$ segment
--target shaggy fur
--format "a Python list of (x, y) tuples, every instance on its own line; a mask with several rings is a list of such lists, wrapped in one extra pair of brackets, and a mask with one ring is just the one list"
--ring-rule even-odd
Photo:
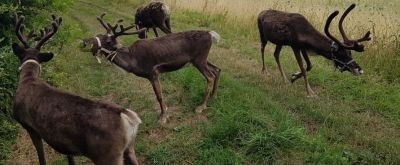
[[(135, 23), (138, 27), (137, 26), (137, 30), (144, 28), (148, 29), (152, 28), (156, 36), (157, 37), (158, 37), (158, 33), (156, 29), (157, 27), (161, 29), (164, 33), (168, 34), (172, 32), (171, 30), (170, 21), (170, 11), (169, 7), (165, 4), (161, 2), (152, 2), (144, 6), (138, 8), (135, 15)], [(139, 38), (147, 38), (146, 34), (141, 34), (140, 33)]]

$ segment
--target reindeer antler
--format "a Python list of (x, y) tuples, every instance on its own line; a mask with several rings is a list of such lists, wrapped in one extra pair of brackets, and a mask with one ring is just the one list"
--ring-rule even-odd
[(343, 26), (343, 22), (347, 15), (354, 9), (356, 5), (355, 4), (351, 4), (346, 10), (341, 17), (339, 21), (339, 30), (342, 36), (345, 43), (352, 43), (354, 46), (354, 42), (362, 42), (371, 40), (370, 35), (371, 34), (369, 30), (367, 33), (363, 36), (365, 37), (359, 38), (361, 39), (353, 40), (349, 39), (345, 33)]
[(33, 30), (30, 32), (29, 32), (28, 36), (25, 36), (23, 33), (23, 32), (25, 28), (24, 22), (25, 18), (24, 16), (18, 16), (16, 13), (15, 16), (15, 28), (17, 37), (21, 42), (24, 46), (25, 48), (29, 48), (28, 40), (31, 38), (36, 36)]
[(39, 40), (38, 43), (35, 48), (38, 49), (39, 49), (43, 46), (45, 42), (51, 38), (58, 30), (62, 22), (62, 18), (60, 17), (57, 18), (55, 15), (52, 15), (53, 22), (52, 23), (52, 29), (49, 29), (45, 27), (44, 30), (41, 30), (41, 36), (36, 39)]
[(331, 13), (327, 20), (325, 25), (324, 30), (327, 36), (342, 47), (344, 47), (346, 49), (350, 49), (353, 47), (349, 46), (348, 46), (344, 44), (336, 38), (329, 32), (329, 28), (332, 21), (339, 13), (339, 11), (333, 11), (335, 12)]
[(354, 9), (356, 5), (354, 4), (353, 4), (349, 6), (347, 10), (346, 8), (346, 10), (341, 17), (339, 21), (339, 30), (342, 36), (344, 41), (346, 42), (349, 41), (349, 40), (346, 34), (345, 33), (343, 26), (343, 22), (346, 17), (351, 11), (352, 10)]
[(371, 34), (369, 30), (364, 36), (364, 37), (361, 38), (355, 41), (359, 42), (362, 42), (371, 40), (370, 34)]
[(106, 30), (108, 34), (111, 33), (111, 29), (108, 27), (107, 26), (105, 22), (104, 23), (104, 19), (103, 19), (106, 14), (107, 13), (105, 13), (101, 14), (98, 18), (97, 16), (97, 19), (100, 23)]
[[(104, 12), (100, 17), (97, 18), (105, 29), (107, 30), (107, 34), (108, 33), (112, 32), (115, 37), (117, 37), (123, 35), (131, 35), (141, 33), (143, 32), (143, 29), (139, 30), (135, 32), (125, 32), (135, 27), (137, 26), (134, 24), (129, 25), (131, 26), (125, 27), (122, 25), (121, 24), (123, 21), (123, 19), (118, 20), (116, 24), (113, 26), (109, 23), (105, 23), (103, 19), (103, 18), (105, 14)], [(117, 31), (117, 30), (119, 26), (120, 31)]]

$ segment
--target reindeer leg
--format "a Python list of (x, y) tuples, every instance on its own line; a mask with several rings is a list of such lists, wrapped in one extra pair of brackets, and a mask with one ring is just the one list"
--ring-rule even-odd
[(168, 31), (172, 33), (170, 22), (170, 18), (168, 18), (165, 20), (165, 23), (166, 27), (170, 30)]
[(76, 164), (72, 155), (67, 155), (68, 163), (70, 165), (76, 165)]
[(129, 148), (125, 150), (124, 155), (124, 164), (127, 165), (139, 165), (134, 149)]
[(274, 53), (274, 57), (277, 64), (282, 77), (283, 78), (285, 82), (289, 82), (285, 74), (281, 65), (279, 57), (280, 57), (280, 52), (282, 48), (282, 45), (276, 45), (276, 48)]
[(214, 75), (215, 78), (212, 91), (211, 96), (212, 98), (216, 93), (216, 91), (218, 87), (219, 78), (220, 76), (221, 69), (214, 65), (209, 62), (207, 62), (207, 64)]
[(158, 71), (157, 70), (150, 80), (151, 83), (154, 91), (156, 95), (158, 101), (160, 105), (161, 111), (159, 118), (159, 122), (162, 124), (164, 124), (168, 121), (167, 120), (168, 117), (166, 113), (167, 109), (163, 101), (163, 99), (161, 87), (159, 81)]
[(197, 107), (196, 107), (195, 111), (196, 113), (200, 113), (205, 109), (206, 109), (209, 97), (210, 97), (214, 83), (216, 79), (211, 71), (208, 69), (207, 65), (203, 65), (201, 66), (195, 65), (200, 71), (206, 79), (207, 81), (207, 85), (205, 95), (203, 101), (203, 103)]
[(97, 159), (93, 160), (94, 164), (97, 165), (122, 165), (124, 164), (123, 153), (119, 154), (118, 152), (118, 154), (114, 153), (110, 153), (106, 155), (104, 155), (102, 156)]
[(168, 27), (167, 29), (167, 26), (164, 21), (163, 23), (160, 23), (162, 24), (158, 26), (163, 32), (167, 34), (171, 33), (171, 31)]
[(44, 152), (43, 146), (42, 139), (36, 132), (30, 129), (27, 129), (27, 130), (34, 145), (37, 152), (37, 153), (39, 160), (40, 165), (46, 165), (45, 157)]
[(264, 54), (265, 52), (265, 48), (267, 44), (267, 42), (263, 42), (261, 43), (261, 47), (260, 51), (261, 49), (262, 64), (262, 73), (268, 75), (269, 77), (270, 73), (266, 68), (265, 65)]
[(314, 97), (315, 95), (309, 84), (307, 76), (307, 72), (303, 65), (302, 59), (300, 54), (300, 50), (296, 48), (294, 48), (292, 47), (293, 50), (297, 61), (299, 66), (301, 70), (301, 73), (304, 78), (307, 92), (307, 97)]
[[(309, 57), (306, 50), (301, 50), (301, 52), (305, 61), (306, 61), (307, 68), (306, 69), (308, 73), (312, 68), (312, 65), (309, 59)], [(298, 79), (302, 76), (301, 73), (302, 72), (297, 72), (293, 74), (292, 75), (291, 81), (292, 83)]]
[(155, 26), (154, 28), (153, 26), (153, 30), (154, 32), (156, 37), (158, 37), (158, 33)]

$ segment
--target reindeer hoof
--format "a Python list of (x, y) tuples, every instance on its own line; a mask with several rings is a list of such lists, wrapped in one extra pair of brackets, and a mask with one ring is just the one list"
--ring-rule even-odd
[(260, 72), (263, 74), (267, 76), (270, 76), (272, 74), (270, 72), (265, 69), (264, 69)]
[(310, 92), (308, 92), (307, 97), (308, 98), (317, 98), (318, 96), (312, 91)]
[(196, 114), (197, 113), (202, 113), (205, 108), (206, 110), (206, 106), (205, 105), (201, 105), (199, 106), (195, 109)]
[(158, 121), (160, 125), (161, 124), (162, 125), (167, 123), (169, 117), (166, 115), (163, 116), (162, 115)]

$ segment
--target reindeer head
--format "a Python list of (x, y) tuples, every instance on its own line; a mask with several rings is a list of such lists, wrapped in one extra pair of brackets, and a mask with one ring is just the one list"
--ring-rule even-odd
[[(106, 55), (107, 55), (111, 52), (115, 51), (120, 48), (122, 47), (122, 45), (118, 43), (117, 38), (120, 36), (124, 35), (128, 35), (139, 34), (145, 32), (145, 28), (135, 32), (125, 32), (135, 27), (135, 25), (131, 25), (127, 27), (124, 27), (121, 23), (124, 21), (121, 19), (113, 26), (109, 23), (105, 23), (103, 19), (105, 15), (105, 13), (104, 12), (101, 16), (97, 17), (97, 18), (100, 23), (106, 30), (106, 34), (98, 34), (95, 38), (96, 41), (94, 47), (98, 48), (97, 52), (101, 52)], [(120, 31), (116, 31), (119, 27)]]
[[(57, 18), (56, 16), (52, 15), (52, 28), (49, 28), (45, 27), (45, 28), (40, 30), (40, 35), (36, 34), (35, 35), (33, 30), (26, 37), (23, 33), (25, 27), (24, 23), (25, 17), (16, 15), (15, 18), (15, 27), (16, 35), (23, 45), (23, 47), (16, 43), (12, 43), (12, 48), (14, 53), (19, 59), (22, 63), (28, 60), (33, 60), (39, 63), (46, 62), (52, 59), (54, 54), (50, 52), (46, 53), (41, 53), (40, 50), (41, 48), (45, 43), (47, 41), (56, 33), (60, 26), (63, 18), (59, 17)], [(38, 41), (36, 46), (31, 48), (27, 41), (32, 38), (32, 37), (36, 38), (33, 40)]]
[(364, 46), (362, 42), (371, 40), (369, 31), (360, 39), (356, 40), (352, 40), (348, 39), (348, 38), (344, 32), (342, 24), (344, 19), (348, 14), (356, 6), (353, 3), (344, 13), (341, 18), (339, 24), (339, 29), (344, 41), (342, 42), (337, 39), (332, 35), (331, 35), (329, 31), (329, 27), (332, 21), (339, 13), (338, 11), (334, 11), (328, 18), (324, 29), (327, 36), (333, 41), (331, 47), (331, 51), (330, 49), (331, 54), (330, 59), (334, 61), (335, 67), (340, 69), (340, 71), (349, 71), (356, 75), (360, 75), (364, 72), (359, 65), (355, 61), (352, 57), (352, 50), (359, 52), (364, 52)]

